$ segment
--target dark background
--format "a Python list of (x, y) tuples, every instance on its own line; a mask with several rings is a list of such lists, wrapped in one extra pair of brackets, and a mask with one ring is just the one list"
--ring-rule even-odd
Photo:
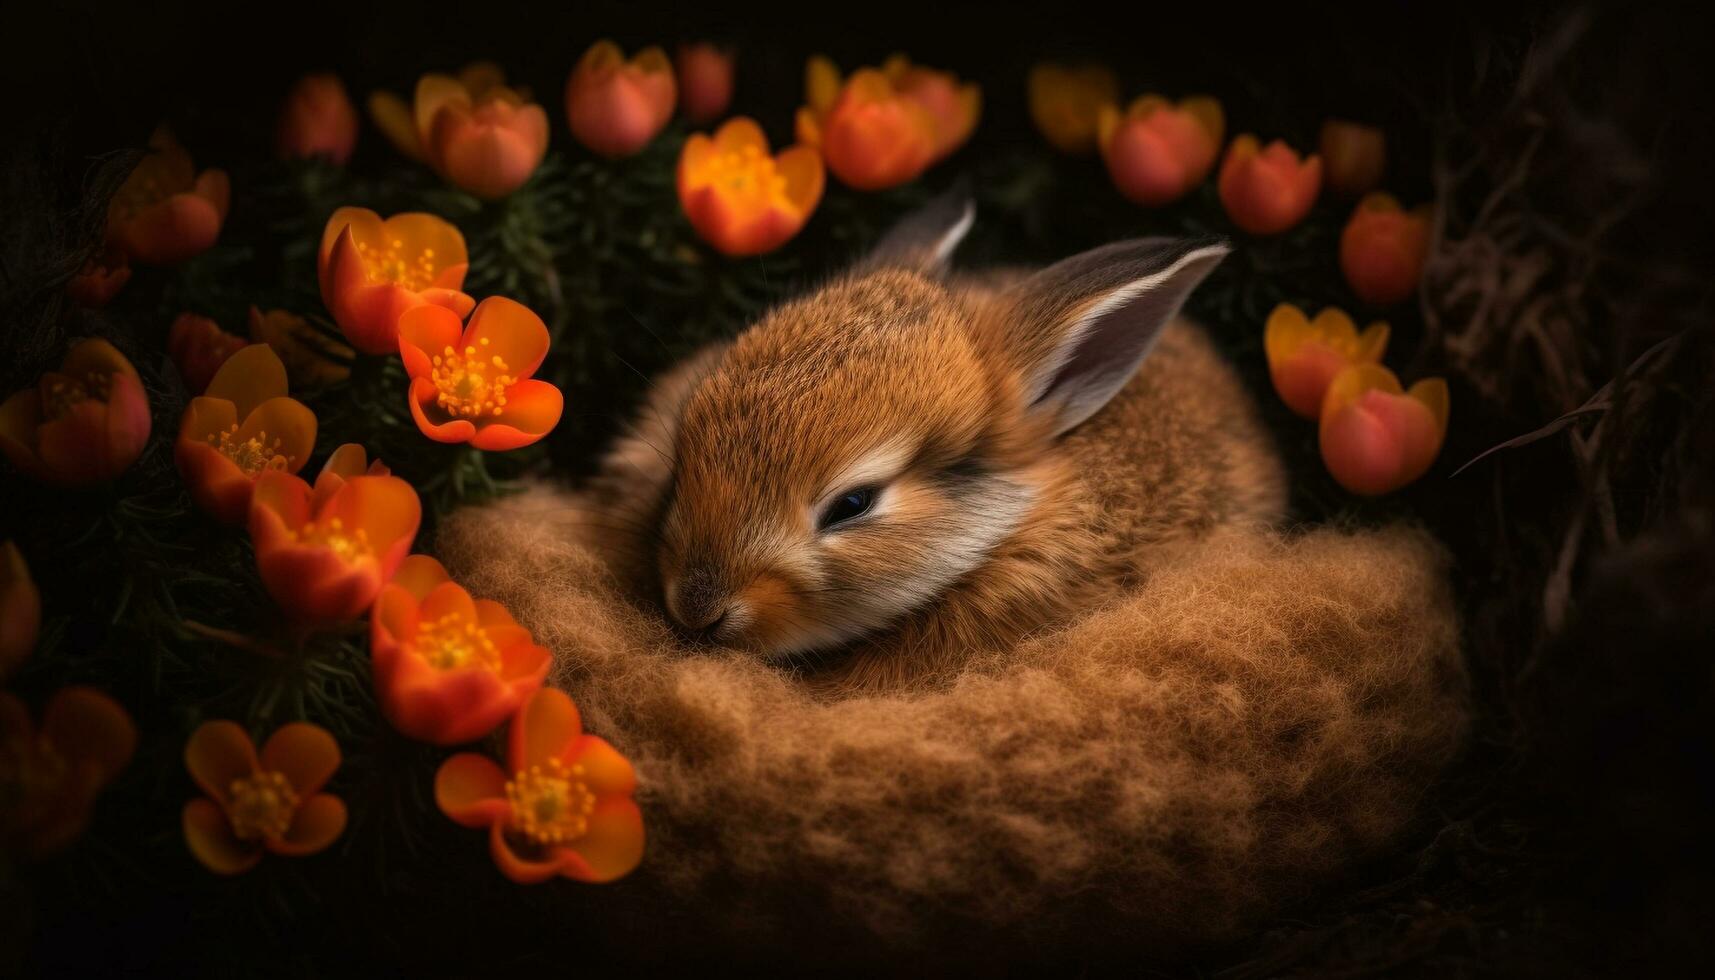
[[(572, 152), (559, 105), (566, 72), (590, 41), (612, 35), (627, 48), (708, 36), (739, 47), (737, 110), (756, 116), (777, 140), (789, 136), (805, 55), (825, 51), (846, 68), (900, 51), (984, 83), (984, 118), (972, 145), (928, 178), (937, 185), (959, 169), (1025, 175), (1043, 150), (1024, 112), (1023, 77), (1040, 58), (1097, 58), (1119, 69), (1124, 93), (1213, 91), (1226, 103), (1231, 133), (1252, 129), (1309, 147), (1323, 117), (1346, 116), (1386, 126), (1390, 139), (1389, 186), (1409, 202), (1429, 197), (1434, 156), (1537, 124), (1558, 144), (1519, 192), (1570, 226), (1602, 202), (1589, 126), (1625, 135), (1646, 194), (1601, 244), (1611, 256), (1591, 293), (1634, 298), (1622, 317), (1610, 301), (1577, 351), (1599, 385), (1657, 339), (1689, 331), (1658, 398), (1633, 427), (1613, 477), (1622, 533), (1577, 562), (1574, 611), (1562, 630), (1545, 630), (1538, 597), (1582, 482), (1560, 439), (1547, 439), (1450, 483), (1456, 465), (1561, 413), (1522, 379), (1507, 398), (1483, 400), (1454, 378), (1456, 425), (1437, 471), (1399, 500), (1352, 514), (1317, 476), (1313, 447), (1287, 446), (1306, 475), (1294, 502), (1305, 516), (1374, 519), (1405, 511), (1429, 523), (1456, 551), (1480, 719), (1471, 752), (1433, 793), (1423, 822), (1398, 856), (1366, 865), (1235, 944), (1163, 955), (1104, 936), (1084, 950), (1038, 950), (1046, 965), (1093, 970), (1118, 964), (1174, 975), (1600, 975), (1692, 966), (1709, 956), (1712, 765), (1715, 537), (1709, 505), (1711, 442), (1707, 332), (1715, 181), (1710, 180), (1709, 23), (1687, 11), (1590, 6), (1573, 13), (1454, 3), (1104, 10), (1095, 5), (531, 5), (484, 3), (434, 9), (412, 4), (7, 6), (3, 243), (3, 391), (21, 386), (64, 334), (42, 311), (89, 243), (80, 213), (104, 164), (168, 118), (200, 163), (235, 168), (268, 154), (275, 109), (287, 86), (307, 69), (337, 69), (357, 99), (378, 86), (405, 93), (421, 71), (497, 59), (548, 108), (554, 150)], [(269, 973), (556, 968), (640, 955), (655, 965), (688, 965), (701, 955), (846, 968), (883, 953), (848, 942), (764, 950), (699, 945), (707, 910), (631, 908), (621, 886), (596, 896), (568, 885), (526, 890), (365, 852), (365, 863), (325, 855), (314, 869), (268, 867), (229, 885), (160, 858), (126, 855), (131, 814), (104, 812), (85, 853), (26, 871), (14, 886), (33, 890), (36, 934), (21, 961), (30, 972)], [(1108, 192), (1098, 165), (1061, 162), (1035, 200), (1000, 211), (995, 230), (972, 241), (978, 257), (1041, 261), (1129, 232), (1140, 218)], [(551, 449), (558, 468), (579, 470), (638, 386), (630, 376), (580, 392), (583, 415)], [(1527, 112), (1507, 111), (1534, 49), (1553, 42), (1572, 17), (1584, 25)], [(577, 916), (588, 901), (634, 926), (659, 914), (661, 945), (643, 951), (587, 935)], [(802, 264), (773, 267), (804, 281), (862, 244), (807, 229)], [(662, 350), (624, 352), (644, 374), (695, 340), (658, 321)], [(366, 124), (351, 170), (373, 173), (395, 165), (392, 152)], [(1296, 244), (1329, 250), (1339, 215), (1321, 209)], [(984, 952), (978, 944), (911, 954), (917, 966)], [(1451, 112), (1473, 128), (1462, 143), (1439, 142)], [(1409, 310), (1396, 325), (1399, 351), (1423, 335)], [(1282, 288), (1336, 300), (1338, 284)], [(1260, 260), (1229, 275), (1280, 273)], [(8, 512), (0, 538), (32, 518)], [(435, 842), (473, 843), (435, 829)]]

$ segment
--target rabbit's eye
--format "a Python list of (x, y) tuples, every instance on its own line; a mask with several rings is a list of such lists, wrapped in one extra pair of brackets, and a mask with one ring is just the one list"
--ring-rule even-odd
[(818, 523), (818, 530), (824, 530), (862, 515), (870, 510), (877, 495), (877, 488), (865, 487), (853, 490), (841, 495), (830, 503), (824, 511)]

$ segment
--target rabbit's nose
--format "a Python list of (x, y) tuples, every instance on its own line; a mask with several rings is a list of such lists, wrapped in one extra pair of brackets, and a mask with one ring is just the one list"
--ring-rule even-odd
[(731, 608), (729, 598), (707, 574), (692, 573), (686, 575), (668, 595), (669, 612), (685, 629), (711, 635), (723, 625)]

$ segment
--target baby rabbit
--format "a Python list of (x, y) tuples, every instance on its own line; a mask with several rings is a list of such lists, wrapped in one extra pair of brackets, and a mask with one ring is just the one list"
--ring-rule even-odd
[(977, 652), (994, 651), (1139, 586), (1161, 546), (1231, 524), (1272, 524), (1285, 512), (1283, 468), (1245, 390), (1199, 329), (1177, 317), (1187, 296), (1229, 251), (1222, 241), (1149, 238), (1112, 243), (1036, 271), (947, 278), (944, 266), (975, 217), (969, 198), (957, 191), (907, 218), (854, 270), (770, 312), (731, 342), (705, 350), (658, 381), (630, 434), (618, 440), (592, 485), (593, 520), (642, 601), (655, 601), (678, 626), (715, 644), (746, 649), (840, 687), (875, 687), (956, 667)]

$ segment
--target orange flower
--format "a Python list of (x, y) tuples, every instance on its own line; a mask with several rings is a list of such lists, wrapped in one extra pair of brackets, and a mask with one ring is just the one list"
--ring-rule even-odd
[(358, 117), (343, 82), (333, 72), (305, 75), (294, 85), (283, 105), (276, 132), (276, 143), (279, 156), (284, 159), (300, 159), (321, 156), (341, 166), (350, 158), (355, 146), (358, 129)]
[(234, 525), (245, 522), (257, 478), (265, 471), (278, 470), (294, 474), (306, 464), (314, 446), (317, 422), (309, 408), (288, 396), (284, 365), (266, 344), (251, 344), (234, 354), (218, 370), (203, 395), (193, 399), (183, 415), (175, 448), (175, 461), (197, 505), (221, 522)]
[(935, 135), (935, 145), (931, 162), (936, 162), (950, 155), (966, 142), (974, 131), (981, 114), (981, 89), (974, 83), (961, 83), (952, 72), (932, 69), (914, 64), (903, 54), (894, 54), (882, 65), (881, 71), (900, 95), (921, 105), (931, 118)]
[(1219, 195), (1230, 218), (1243, 230), (1258, 235), (1274, 234), (1287, 230), (1305, 217), (1316, 199), (1321, 183), (1322, 161), (1316, 154), (1304, 160), (1282, 141), (1276, 140), (1263, 149), (1253, 135), (1245, 134), (1236, 138), (1229, 148), (1218, 177)]
[(1119, 89), (1116, 75), (1105, 66), (1068, 67), (1044, 62), (1033, 67), (1028, 76), (1029, 111), (1036, 127), (1051, 144), (1064, 153), (1084, 156), (1097, 147), (1098, 121), (1103, 108), (1118, 101)]
[(132, 274), (128, 259), (124, 252), (111, 243), (107, 243), (100, 255), (91, 258), (67, 285), (67, 294), (73, 302), (86, 308), (96, 309), (105, 307), (128, 281)]
[(391, 469), (380, 458), (370, 461), (363, 446), (357, 443), (344, 443), (331, 454), (318, 475), (313, 487), (313, 505), (318, 506), (336, 492), (348, 479), (359, 476), (391, 476)]
[(567, 118), (574, 137), (589, 150), (611, 159), (630, 156), (642, 150), (659, 132), (671, 117), (678, 92), (671, 64), (660, 47), (648, 47), (627, 61), (622, 50), (609, 39), (591, 45), (568, 78), (565, 93)]
[(1367, 195), (1356, 207), (1342, 234), (1340, 248), (1341, 267), (1348, 283), (1361, 299), (1372, 305), (1385, 305), (1399, 302), (1414, 294), (1427, 257), (1431, 210), (1426, 204), (1407, 213), (1391, 195), (1378, 192)]
[(1441, 449), (1449, 418), (1449, 392), (1445, 381), (1437, 377), (1420, 381), (1405, 392), (1393, 372), (1377, 364), (1357, 364), (1343, 370), (1330, 385), (1320, 414), (1319, 441), (1322, 456), (1330, 474), (1345, 488), (1361, 495), (1377, 495), (1401, 488), (1425, 474)]
[(483, 737), (507, 719), (540, 687), (553, 658), (498, 602), (472, 599), (467, 590), (452, 582), (442, 564), (425, 554), (407, 557), (392, 581), (382, 590), (371, 613), (371, 646), (376, 692), (383, 712), (396, 729), (413, 738), (441, 745), (455, 745)]
[(1348, 197), (1358, 197), (1380, 184), (1386, 165), (1386, 140), (1383, 131), (1378, 128), (1338, 119), (1330, 119), (1324, 122), (1320, 135), (1319, 149), (1325, 163), (1327, 187), (1335, 193)]
[(692, 225), (704, 239), (729, 256), (759, 255), (780, 247), (800, 230), (820, 200), (826, 176), (818, 151), (800, 144), (771, 157), (767, 140), (760, 126), (748, 117), (735, 117), (721, 126), (712, 137), (694, 133), (684, 144), (678, 167), (679, 198)]
[(90, 339), (74, 344), (57, 370), (44, 373), (36, 387), (16, 392), (0, 405), (0, 451), (20, 470), (40, 481), (63, 486), (85, 486), (110, 481), (128, 469), (140, 455), (152, 430), (149, 405), (136, 370), (120, 352), (105, 340)]
[(734, 84), (734, 59), (731, 51), (706, 42), (679, 45), (676, 60), (676, 72), (682, 95), (682, 109), (687, 119), (694, 124), (706, 124), (721, 116), (731, 103)]
[(0, 545), (0, 678), (7, 676), (23, 662), (34, 648), (38, 638), (42, 613), (40, 594), (20, 551), (12, 541)]
[(1203, 181), (1215, 162), (1225, 130), (1224, 113), (1218, 100), (1205, 96), (1188, 97), (1175, 105), (1153, 93), (1134, 100), (1123, 115), (1115, 105), (1104, 105), (1099, 112), (1098, 129), (1100, 149), (1114, 184), (1127, 199), (1146, 206), (1161, 206), (1180, 198)]
[(1351, 364), (1379, 363), (1389, 340), (1389, 326), (1384, 322), (1374, 323), (1359, 334), (1351, 318), (1344, 311), (1334, 308), (1324, 309), (1311, 321), (1299, 307), (1282, 302), (1270, 315), (1265, 326), (1265, 351), (1273, 384), (1284, 402), (1299, 416), (1314, 419), (1319, 417), (1327, 389), (1334, 377)]
[(506, 772), (486, 756), (470, 753), (455, 754), (440, 766), (435, 783), (436, 801), (444, 814), (463, 827), (489, 827), (492, 858), (504, 875), (522, 885), (562, 876), (593, 883), (613, 881), (630, 872), (641, 860), (644, 843), (642, 816), (632, 797), (636, 781), (631, 764), (602, 738), (582, 734), (580, 716), (572, 700), (561, 691), (542, 687), (520, 710), (510, 725)]
[(906, 183), (921, 175), (936, 158), (944, 138), (937, 133), (937, 120), (919, 99), (903, 95), (882, 71), (867, 68), (858, 70), (842, 84), (836, 67), (828, 59), (818, 56), (811, 59), (806, 70), (807, 105), (797, 112), (798, 141), (820, 149), (829, 169), (844, 183), (859, 190), (882, 190)]
[(216, 242), (230, 204), (230, 181), (224, 170), (209, 169), (197, 174), (189, 156), (164, 127), (157, 129), (150, 141), (150, 153), (142, 159), (113, 197), (108, 214), (108, 239), (137, 261), (149, 265), (172, 265), (202, 253)]
[(409, 552), (421, 521), (421, 507), (415, 490), (403, 480), (392, 476), (349, 475), (325, 469), (314, 489), (302, 479), (287, 473), (266, 472), (258, 479), (250, 511), (249, 528), (262, 581), (278, 605), (297, 621), (312, 624), (339, 623), (359, 616), (373, 604), (382, 587)]
[(55, 692), (44, 709), (40, 731), (35, 730), (25, 705), (11, 694), (0, 692), (0, 788), (0, 839), (6, 850), (38, 858), (60, 849), (80, 836), (88, 822), (91, 805), (99, 792), (129, 762), (136, 744), (135, 728), (126, 710), (104, 693), (85, 687), (67, 687)]
[(475, 63), (456, 76), (429, 73), (419, 78), (412, 107), (390, 92), (372, 93), (368, 104), (378, 128), (407, 156), (426, 163), (451, 184), (479, 197), (492, 200), (506, 196), (521, 187), (535, 171), (545, 154), (548, 141), (547, 115), (540, 105), (529, 101), (525, 92), (506, 86), (499, 68), (488, 63)]
[(333, 214), (325, 228), (319, 253), (318, 274), (322, 298), (347, 339), (359, 350), (371, 354), (389, 354), (398, 352), (398, 320), (406, 310), (427, 304), (444, 306), (462, 317), (470, 312), (476, 301), (460, 291), (469, 265), (464, 237), (455, 226), (433, 215), (417, 212), (399, 214), (384, 220), (376, 213), (365, 208), (342, 207)]
[(350, 346), (320, 334), (303, 317), (285, 310), (272, 310), (264, 313), (252, 305), (249, 315), (249, 337), (254, 342), (268, 344), (282, 360), (295, 386), (320, 386), (345, 380), (351, 373), (350, 361), (356, 355)]
[(179, 315), (170, 328), (168, 343), (168, 352), (190, 392), (197, 395), (204, 391), (221, 365), (236, 352), (247, 345), (244, 339), (224, 331), (212, 319), (187, 312)]
[(490, 297), (479, 304), (462, 330), (459, 317), (443, 307), (423, 306), (409, 311), (399, 320), (400, 353), (412, 381), (409, 393), (410, 409), (421, 431), (431, 439), (448, 443), (467, 442), (479, 450), (509, 450), (532, 444), (547, 434), (559, 421), (563, 407), (562, 395), (552, 384), (531, 378), (545, 357), (549, 344), (548, 331), (539, 317), (523, 305), (502, 297)]
[(295, 857), (311, 855), (328, 847), (345, 830), (347, 811), (341, 798), (319, 791), (339, 768), (342, 756), (333, 736), (317, 725), (299, 721), (282, 726), (265, 743), (259, 756), (247, 732), (233, 721), (217, 720), (202, 723), (187, 741), (184, 761), (193, 779), (207, 796), (188, 800), (182, 812), (183, 833), (192, 856), (216, 874), (236, 874), (255, 866), (266, 852)]

